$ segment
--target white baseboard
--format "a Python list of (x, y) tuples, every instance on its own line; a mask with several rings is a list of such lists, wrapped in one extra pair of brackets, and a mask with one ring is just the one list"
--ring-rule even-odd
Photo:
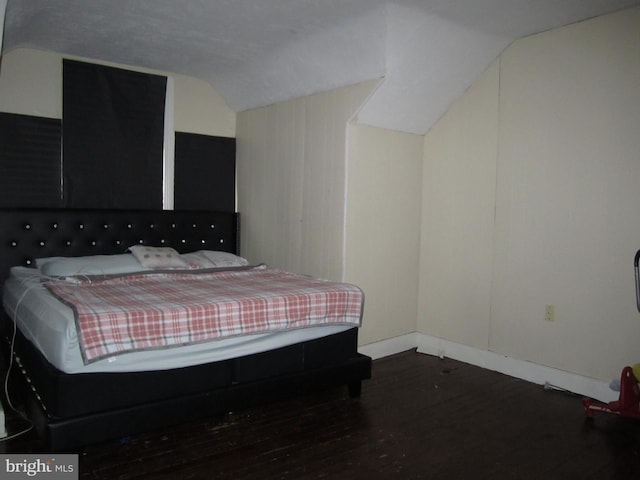
[(389, 339), (380, 341), (374, 343), (361, 346), (358, 349), (359, 353), (369, 356), (374, 360), (380, 358), (403, 352), (411, 349), (415, 349), (418, 343), (417, 339), (419, 334), (415, 333), (411, 333)]
[(618, 393), (610, 389), (608, 383), (549, 367), (464, 345), (419, 333), (412, 333), (370, 344), (359, 347), (360, 352), (375, 359), (416, 348), (418, 352), (441, 357), (446, 357), (518, 378), (541, 385), (547, 384), (552, 387), (565, 390), (604, 402), (612, 401), (618, 399)]

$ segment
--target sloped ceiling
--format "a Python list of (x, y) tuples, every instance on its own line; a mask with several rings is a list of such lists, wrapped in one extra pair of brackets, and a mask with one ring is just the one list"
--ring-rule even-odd
[(425, 133), (503, 49), (514, 40), (531, 34), (640, 4), (639, 0), (223, 0), (7, 0), (3, 51), (24, 47), (48, 50), (70, 55), (184, 74), (209, 81), (233, 111), (237, 112), (297, 97), (373, 79), (381, 79), (380, 85), (359, 114), (359, 121), (373, 126), (419, 134)]

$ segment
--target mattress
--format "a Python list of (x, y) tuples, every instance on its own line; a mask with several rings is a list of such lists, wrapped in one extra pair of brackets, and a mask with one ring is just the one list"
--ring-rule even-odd
[(233, 337), (179, 347), (158, 350), (136, 351), (110, 357), (85, 365), (79, 347), (73, 310), (55, 298), (41, 282), (42, 277), (38, 270), (24, 267), (12, 267), (10, 278), (4, 283), (3, 300), (4, 309), (14, 321), (22, 334), (39, 349), (47, 360), (60, 371), (73, 374), (102, 372), (107, 373), (165, 370), (186, 367), (258, 353), (334, 334), (354, 327), (349, 325), (328, 325), (304, 328), (274, 333), (265, 333)]

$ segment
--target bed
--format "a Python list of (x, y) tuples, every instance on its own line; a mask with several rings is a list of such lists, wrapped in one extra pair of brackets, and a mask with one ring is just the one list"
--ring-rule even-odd
[[(55, 285), (76, 280), (115, 282), (129, 276), (138, 280), (166, 275), (173, 283), (174, 277), (225, 276), (223, 280), (257, 274), (265, 275), (272, 270), (260, 265), (217, 265), (212, 269), (178, 272), (153, 269), (153, 275), (104, 271), (64, 276), (68, 263), (62, 263), (64, 269), (45, 271), (45, 259), (77, 260), (105, 256), (132, 256), (128, 252), (130, 246), (172, 248), (182, 255), (188, 252), (215, 252), (234, 260), (239, 253), (239, 221), (237, 213), (189, 211), (149, 211), (50, 209), (0, 209), (0, 281), (3, 285), (2, 333), (5, 340), (1, 346), (7, 360), (13, 358), (12, 383), (19, 391), (9, 392), (20, 396), (37, 433), (52, 451), (70, 451), (86, 445), (220, 414), (255, 404), (320, 388), (346, 386), (352, 398), (360, 395), (362, 381), (371, 377), (371, 359), (357, 352), (358, 323), (354, 321), (304, 325), (294, 329), (248, 330), (220, 338), (207, 338), (192, 342), (180, 340), (148, 349), (133, 345), (129, 350), (103, 351), (100, 345), (92, 352), (81, 333), (77, 307), (67, 302), (63, 292), (46, 287), (33, 276), (36, 271), (56, 279)], [(12, 317), (17, 307), (25, 310), (16, 321), (17, 329)], [(57, 347), (59, 337), (76, 342)], [(46, 291), (38, 303), (29, 299)]]

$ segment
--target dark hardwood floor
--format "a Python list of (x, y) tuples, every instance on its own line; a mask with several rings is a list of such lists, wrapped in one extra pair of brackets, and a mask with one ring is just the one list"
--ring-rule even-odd
[[(85, 479), (380, 479), (596, 479), (640, 479), (640, 422), (608, 414), (600, 414), (591, 422), (586, 422), (580, 397), (556, 390), (546, 390), (540, 386), (448, 359), (444, 360), (411, 351), (374, 361), (372, 379), (364, 382), (361, 399), (350, 399), (344, 387), (228, 414), (222, 417), (87, 447), (80, 455), (80, 478)], [(0, 444), (4, 452), (37, 453), (42, 447), (32, 434)]]

